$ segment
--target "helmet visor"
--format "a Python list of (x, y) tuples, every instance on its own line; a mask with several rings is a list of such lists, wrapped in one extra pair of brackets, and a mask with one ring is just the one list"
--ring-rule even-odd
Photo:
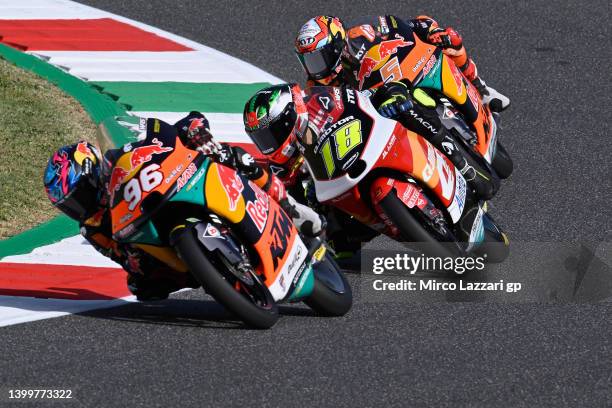
[(341, 52), (334, 47), (329, 45), (304, 54), (297, 53), (297, 56), (300, 62), (310, 77), (317, 80), (329, 77), (334, 71), (338, 65), (341, 57)]
[(88, 178), (83, 177), (82, 181), (61, 201), (55, 204), (55, 206), (70, 217), (76, 220), (81, 220), (85, 218), (90, 214), (97, 209), (97, 204), (98, 190)]
[(247, 132), (260, 151), (265, 155), (270, 154), (281, 148), (293, 131), (297, 117), (293, 103), (289, 103), (281, 115), (280, 115), (271, 123), (267, 126), (252, 130), (246, 129)]

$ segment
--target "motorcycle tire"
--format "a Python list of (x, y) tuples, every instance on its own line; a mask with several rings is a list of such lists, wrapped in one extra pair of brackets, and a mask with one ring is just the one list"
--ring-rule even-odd
[(326, 254), (324, 259), (319, 263), (314, 266), (314, 275), (315, 279), (313, 293), (303, 302), (320, 315), (337, 317), (345, 315), (352, 308), (352, 290), (346, 278), (330, 255)]
[(481, 256), (486, 256), (486, 263), (502, 263), (509, 255), (509, 240), (506, 234), (500, 230), (491, 217), (485, 213), (483, 222), (484, 224), (484, 241), (480, 246), (474, 250), (474, 253)]
[(181, 259), (186, 263), (190, 271), (206, 291), (218, 302), (241, 319), (246, 325), (258, 329), (267, 329), (275, 325), (279, 317), (278, 307), (265, 285), (261, 288), (267, 295), (268, 302), (264, 307), (254, 303), (238, 291), (230, 284), (210, 261), (205, 254), (195, 235), (194, 230), (190, 228), (184, 228), (176, 240), (174, 246)]
[(401, 200), (397, 196), (393, 190), (380, 202), (380, 206), (389, 219), (399, 230), (404, 241), (411, 243), (417, 249), (428, 255), (445, 257), (447, 256), (454, 257), (463, 255), (463, 253), (456, 243), (450, 242), (443, 242), (427, 230), (415, 217)]
[(497, 174), (501, 179), (507, 179), (512, 174), (513, 170), (513, 162), (510, 156), (502, 144), (498, 142), (497, 144), (495, 156), (492, 162), (492, 166)]

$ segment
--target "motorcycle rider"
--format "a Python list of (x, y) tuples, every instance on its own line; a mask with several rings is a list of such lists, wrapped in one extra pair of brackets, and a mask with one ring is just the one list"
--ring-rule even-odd
[(393, 16), (380, 16), (374, 19), (366, 18), (346, 30), (340, 19), (332, 16), (317, 16), (307, 21), (299, 31), (295, 41), (295, 51), (299, 61), (307, 75), (307, 86), (322, 85), (338, 86), (347, 84), (356, 88), (358, 81), (355, 74), (359, 71), (360, 60), (367, 50), (377, 42), (388, 37), (396, 31), (409, 30), (413, 32), (424, 42), (441, 47), (445, 55), (451, 58), (464, 75), (478, 90), (481, 95), (483, 103), (489, 105), (493, 111), (502, 111), (510, 105), (509, 98), (487, 85), (478, 74), (476, 65), (466, 52), (461, 35), (451, 27), (443, 28), (431, 17), (421, 16), (405, 21)]
[[(355, 92), (348, 88), (322, 86), (312, 87), (303, 92), (298, 84), (282, 84), (260, 90), (246, 102), (244, 114), (245, 131), (261, 151), (268, 157), (273, 157), (277, 152), (286, 150), (291, 146), (292, 160), (301, 155), (303, 144), (313, 144), (313, 133), (317, 136), (329, 125), (340, 119), (343, 112), (340, 92)], [(344, 252), (344, 258), (359, 252), (361, 244), (375, 237), (377, 233), (340, 211), (321, 207), (316, 201), (313, 184), (309, 184), (308, 194), (310, 205), (325, 213), (329, 221), (327, 237), (336, 252)], [(418, 106), (418, 102), (414, 102), (403, 83), (392, 83), (384, 86), (375, 94), (373, 99), (381, 99), (380, 109), (389, 111), (405, 109), (410, 106)], [(428, 129), (430, 139), (439, 145), (452, 141), (445, 132), (433, 133)], [(465, 174), (466, 179), (471, 176), (470, 186), (480, 186), (487, 182), (471, 174)], [(457, 169), (464, 170), (467, 166), (465, 160), (459, 152), (451, 151), (451, 156), (457, 161), (462, 158), (464, 166)], [(426, 132), (426, 126), (415, 120), (416, 125), (413, 130), (420, 134)], [(431, 117), (425, 117), (433, 123), (438, 117), (430, 111)], [(353, 255), (351, 263), (358, 262)], [(487, 183), (482, 189), (488, 188)]]
[[(49, 159), (44, 174), (44, 184), (49, 199), (54, 206), (79, 223), (81, 234), (101, 253), (121, 265), (128, 274), (127, 283), (129, 289), (140, 301), (163, 300), (171, 293), (185, 287), (196, 288), (201, 285), (188, 273), (176, 273), (168, 266), (144, 251), (130, 244), (120, 243), (112, 238), (108, 184), (113, 162), (124, 152), (123, 148), (108, 150), (103, 157), (95, 146), (84, 141), (74, 144), (59, 148)], [(192, 112), (175, 124), (179, 136), (186, 147), (216, 156), (217, 162), (234, 168), (261, 187), (287, 211), (298, 228), (306, 235), (319, 235), (325, 227), (325, 221), (309, 208), (296, 202), (286, 191), (282, 183), (274, 174), (270, 174), (255, 163), (251, 155), (241, 148), (217, 143), (210, 132), (208, 120), (200, 112)]]
[[(288, 142), (304, 155), (311, 171), (326, 174), (331, 178), (335, 173), (334, 164), (330, 165), (324, 155), (316, 151), (323, 141), (320, 136), (330, 132), (333, 126), (342, 120), (351, 118), (347, 104), (361, 103), (354, 89), (323, 86), (312, 87), (303, 92), (298, 84), (281, 84), (262, 89), (247, 101), (244, 114), (245, 130), (261, 151), (272, 152)], [(339, 234), (350, 237), (359, 237), (359, 232), (350, 225), (343, 225)], [(345, 146), (350, 149), (355, 148), (361, 144), (362, 138), (350, 136), (345, 139), (351, 141), (352, 147)], [(359, 245), (345, 242), (347, 249), (355, 252), (359, 250)], [(402, 92), (390, 89), (392, 99)], [(365, 218), (359, 222), (369, 225), (369, 219)], [(358, 224), (355, 219), (352, 224)]]
[(297, 196), (305, 183), (305, 190), (301, 190), (309, 206), (324, 214), (328, 222), (326, 230), (326, 240), (335, 252), (335, 259), (342, 267), (355, 268), (356, 262), (353, 255), (359, 250), (362, 242), (368, 241), (378, 234), (335, 208), (325, 208), (318, 203), (315, 196), (314, 186), (307, 173), (304, 163), (304, 157), (298, 149), (298, 140), (303, 134), (309, 121), (309, 116), (305, 104), (301, 102), (301, 88), (296, 85), (290, 87), (284, 86), (267, 88), (256, 93), (245, 105), (243, 118), (246, 132), (262, 153), (265, 159), (260, 164), (268, 166), (273, 173), (278, 175), (280, 179), (290, 191), (295, 191)]
[[(409, 22), (410, 28), (406, 28), (406, 24), (392, 16), (382, 16), (377, 19), (379, 24), (375, 30), (371, 25), (364, 24), (350, 28), (349, 33), (354, 39), (348, 39), (340, 21), (337, 17), (319, 16), (308, 21), (301, 29), (296, 40), (296, 52), (302, 65), (309, 76), (309, 85), (320, 83), (328, 83), (338, 86), (342, 84), (355, 87), (355, 78), (349, 73), (358, 68), (360, 62), (347, 51), (365, 54), (366, 42), (371, 45), (385, 32), (389, 33), (391, 27), (414, 31), (417, 35), (429, 38), (433, 41), (443, 44), (456, 38), (454, 29), (441, 30), (433, 19), (421, 17)], [(453, 139), (448, 134), (434, 109), (437, 103), (425, 93), (417, 88), (409, 90), (404, 83), (392, 82), (379, 89), (374, 96), (373, 101), (376, 107), (383, 107), (379, 111), (383, 116), (397, 119), (401, 116), (404, 125), (424, 137), (445, 154), (462, 173), (472, 187), (482, 199), (487, 200), (493, 197), (498, 188), (494, 181), (474, 167), (476, 163), (467, 160), (459, 151)], [(451, 49), (458, 54), (450, 58), (464, 58), (468, 61), (462, 65), (468, 74), (476, 71), (475, 65), (468, 59), (462, 43), (459, 50)], [(467, 97), (462, 109), (467, 112), (466, 119), (476, 121), (478, 114), (478, 108), (473, 106)], [(355, 41), (358, 36), (363, 48), (355, 47)]]

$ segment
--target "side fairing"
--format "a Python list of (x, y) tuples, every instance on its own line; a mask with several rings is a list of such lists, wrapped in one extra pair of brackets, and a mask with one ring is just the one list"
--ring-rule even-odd
[(243, 177), (233, 169), (214, 162), (210, 166), (206, 175), (205, 195), (208, 209), (232, 223), (233, 229), (244, 239), (244, 243), (252, 244), (259, 256), (260, 261), (259, 268), (265, 277), (265, 283), (275, 300), (282, 300), (287, 296), (294, 284), (293, 280), (304, 267), (308, 251), (300, 237), (290, 217), (283, 211), (278, 203), (251, 181)]
[[(331, 131), (321, 133), (321, 137), (312, 146), (306, 146), (304, 152), (309, 170), (314, 180), (317, 198), (321, 202), (327, 202), (343, 195), (357, 185), (375, 168), (388, 168), (415, 178), (435, 193), (447, 210), (454, 222), (458, 221), (463, 211), (466, 194), (466, 184), (463, 177), (446, 157), (425, 139), (413, 132), (409, 131), (397, 122), (380, 116), (365, 95), (355, 92), (356, 102), (350, 110), (345, 107), (343, 114), (338, 120), (338, 125), (326, 127)], [(338, 129), (343, 129), (345, 125), (354, 121), (361, 121), (368, 124), (361, 129), (370, 129), (367, 134), (362, 131), (359, 137), (360, 143), (354, 150), (358, 155), (349, 162), (344, 162), (332, 152), (334, 173), (329, 172), (324, 163), (326, 153), (322, 147), (344, 139), (337, 135)]]

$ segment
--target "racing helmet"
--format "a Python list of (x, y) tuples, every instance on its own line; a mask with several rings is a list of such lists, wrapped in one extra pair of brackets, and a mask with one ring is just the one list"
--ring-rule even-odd
[(341, 61), (342, 54), (345, 44), (346, 34), (340, 19), (330, 16), (317, 16), (307, 21), (299, 31), (295, 41), (295, 48), (296, 54), (302, 66), (310, 78), (322, 84), (328, 84), (338, 75), (342, 68)]
[(101, 158), (98, 149), (93, 145), (85, 141), (59, 148), (49, 159), (44, 172), (44, 185), (49, 199), (54, 206), (75, 220), (81, 221), (91, 216), (98, 208), (98, 204), (101, 193), (101, 172), (100, 168)]
[(293, 83), (276, 85), (260, 90), (247, 101), (245, 105), (243, 117), (246, 132), (266, 158), (275, 164), (282, 165), (288, 162), (293, 156), (296, 150), (295, 146), (296, 138), (301, 138), (308, 124), (308, 116), (301, 89), (299, 85)]

